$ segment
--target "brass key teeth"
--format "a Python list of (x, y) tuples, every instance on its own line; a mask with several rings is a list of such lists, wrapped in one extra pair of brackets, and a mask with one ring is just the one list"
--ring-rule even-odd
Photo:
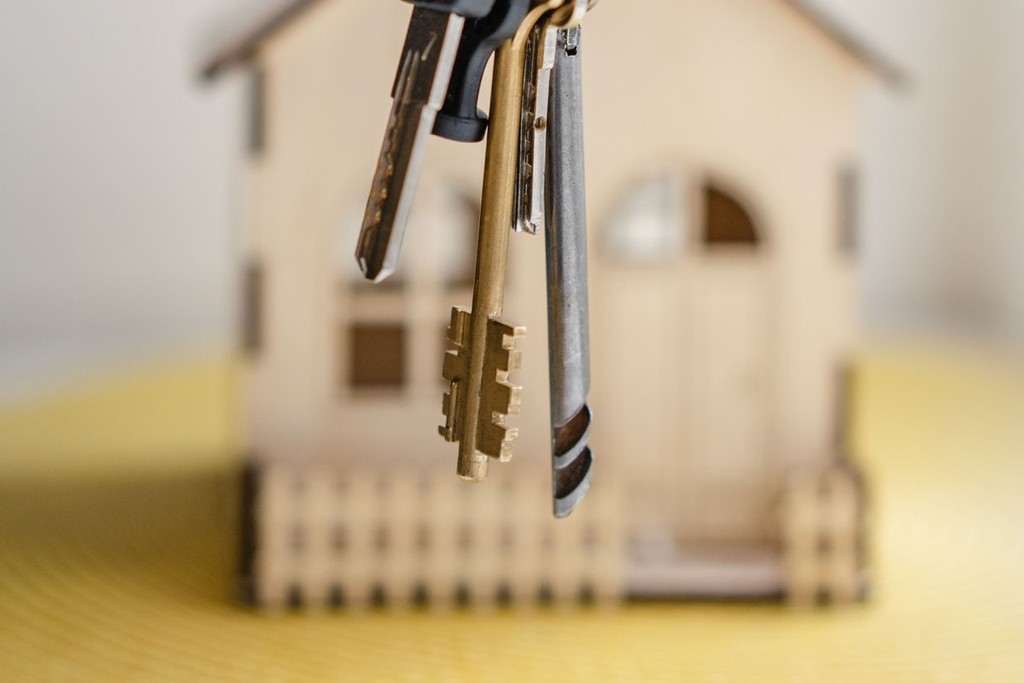
[(458, 413), (457, 408), (459, 400), (459, 391), (461, 383), (457, 381), (451, 383), (449, 391), (444, 394), (443, 399), (442, 412), (446, 418), (446, 424), (439, 426), (439, 433), (446, 441), (454, 443), (460, 440), (460, 432), (459, 430), (460, 422), (457, 418)]
[(512, 443), (518, 435), (519, 429), (506, 426), (506, 417), (519, 415), (521, 405), (521, 387), (509, 382), (509, 375), (521, 367), (521, 352), (516, 348), (518, 340), (525, 336), (525, 328), (511, 326), (491, 318), (488, 322), (486, 353), (484, 364), (485, 383), (482, 388), (480, 399), (480, 416), (491, 416), (490, 421), (482, 426), (477, 448), (480, 452), (508, 463), (512, 456)]
[[(521, 387), (510, 382), (509, 375), (521, 367), (521, 353), (516, 344), (525, 334), (525, 328), (510, 326), (498, 320), (488, 319), (483, 375), (485, 379), (479, 395), (480, 418), (476, 434), (472, 435), (474, 450), (485, 456), (507, 462), (512, 456), (512, 443), (518, 435), (518, 429), (507, 425), (506, 418), (518, 415), (521, 407)], [(449, 442), (463, 441), (466, 437), (463, 424), (463, 413), (470, 398), (462, 391), (469, 372), (468, 344), (473, 314), (463, 308), (454, 308), (447, 338), (455, 348), (446, 352), (443, 369), (443, 377), (450, 382), (450, 389), (444, 396), (442, 411), (446, 418), (445, 424), (439, 427), (439, 433)]]
[(439, 433), (449, 442), (462, 441), (461, 406), (465, 399), (461, 391), (463, 384), (468, 378), (469, 373), (467, 348), (469, 344), (470, 328), (472, 316), (470, 312), (460, 307), (456, 307), (452, 310), (447, 338), (454, 349), (446, 351), (443, 363), (443, 378), (450, 382), (450, 390), (444, 394), (442, 411), (446, 418), (445, 425), (439, 426)]

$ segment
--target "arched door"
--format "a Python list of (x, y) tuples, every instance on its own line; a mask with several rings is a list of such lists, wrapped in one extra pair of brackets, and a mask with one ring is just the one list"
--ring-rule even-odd
[(769, 332), (772, 295), (769, 267), (770, 254), (760, 229), (747, 207), (724, 189), (707, 183), (697, 187), (672, 173), (635, 187), (612, 213), (602, 235), (600, 274), (595, 280), (598, 346), (602, 351), (595, 360), (595, 382), (614, 409), (602, 413), (608, 457), (623, 458), (630, 481), (631, 526), (635, 535), (657, 537), (651, 543), (698, 544), (755, 544), (770, 539), (775, 532), (771, 510), (776, 484), (769, 440)]

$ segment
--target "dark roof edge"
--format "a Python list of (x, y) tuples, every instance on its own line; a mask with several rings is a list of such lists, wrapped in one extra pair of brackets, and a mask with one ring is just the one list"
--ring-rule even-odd
[(806, 0), (780, 0), (786, 5), (827, 35), (842, 50), (866, 67), (890, 87), (900, 89), (910, 85), (910, 77), (902, 67), (863, 41), (843, 26), (839, 20)]
[[(900, 88), (907, 86), (910, 80), (906, 72), (897, 64), (858, 38), (844, 27), (838, 20), (805, 0), (780, 0), (821, 31), (846, 53), (864, 65), (891, 87)], [(217, 53), (207, 62), (201, 72), (204, 80), (213, 80), (232, 67), (250, 61), (258, 51), (262, 43), (295, 21), (320, 0), (291, 0), (283, 8), (240, 38)]]
[(291, 0), (285, 6), (249, 31), (216, 53), (206, 62), (201, 71), (202, 78), (209, 81), (215, 79), (228, 70), (235, 66), (247, 63), (254, 57), (263, 43), (291, 24), (313, 6), (319, 4), (320, 0)]

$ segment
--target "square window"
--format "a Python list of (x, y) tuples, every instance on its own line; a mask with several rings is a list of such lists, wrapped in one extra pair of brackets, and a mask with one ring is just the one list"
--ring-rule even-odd
[(355, 324), (350, 331), (350, 347), (349, 384), (355, 388), (400, 388), (406, 384), (406, 328), (401, 324)]

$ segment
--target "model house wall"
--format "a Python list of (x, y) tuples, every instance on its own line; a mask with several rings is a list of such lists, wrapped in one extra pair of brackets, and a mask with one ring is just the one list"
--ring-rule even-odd
[[(609, 510), (602, 496), (621, 501), (625, 569), (619, 585), (640, 594), (731, 593), (721, 557), (736, 557), (750, 569), (731, 592), (769, 594), (784, 589), (782, 502), (788, 481), (839, 462), (840, 378), (856, 342), (856, 255), (850, 244), (858, 147), (857, 97), (880, 65), (790, 2), (779, 0), (666, 0), (644, 3), (603, 2), (588, 19), (584, 35), (594, 429), (594, 510)], [(244, 58), (252, 84), (252, 146), (242, 197), (247, 277), (245, 427), (251, 457), (273, 469), (327, 467), (336, 472), (454, 473), (456, 451), (436, 434), (444, 388), (440, 374), (445, 328), (452, 305), (468, 305), (484, 147), (432, 139), (399, 270), (391, 281), (375, 288), (362, 283), (352, 255), (390, 104), (389, 94), (409, 12), (407, 4), (372, 0), (298, 2), (269, 29), (211, 63), (211, 72)], [(543, 238), (515, 235), (512, 241), (505, 320), (528, 327), (519, 382), (525, 388), (514, 462), (492, 468), (491, 488), (550, 476)], [(587, 504), (567, 524), (587, 525)]]

